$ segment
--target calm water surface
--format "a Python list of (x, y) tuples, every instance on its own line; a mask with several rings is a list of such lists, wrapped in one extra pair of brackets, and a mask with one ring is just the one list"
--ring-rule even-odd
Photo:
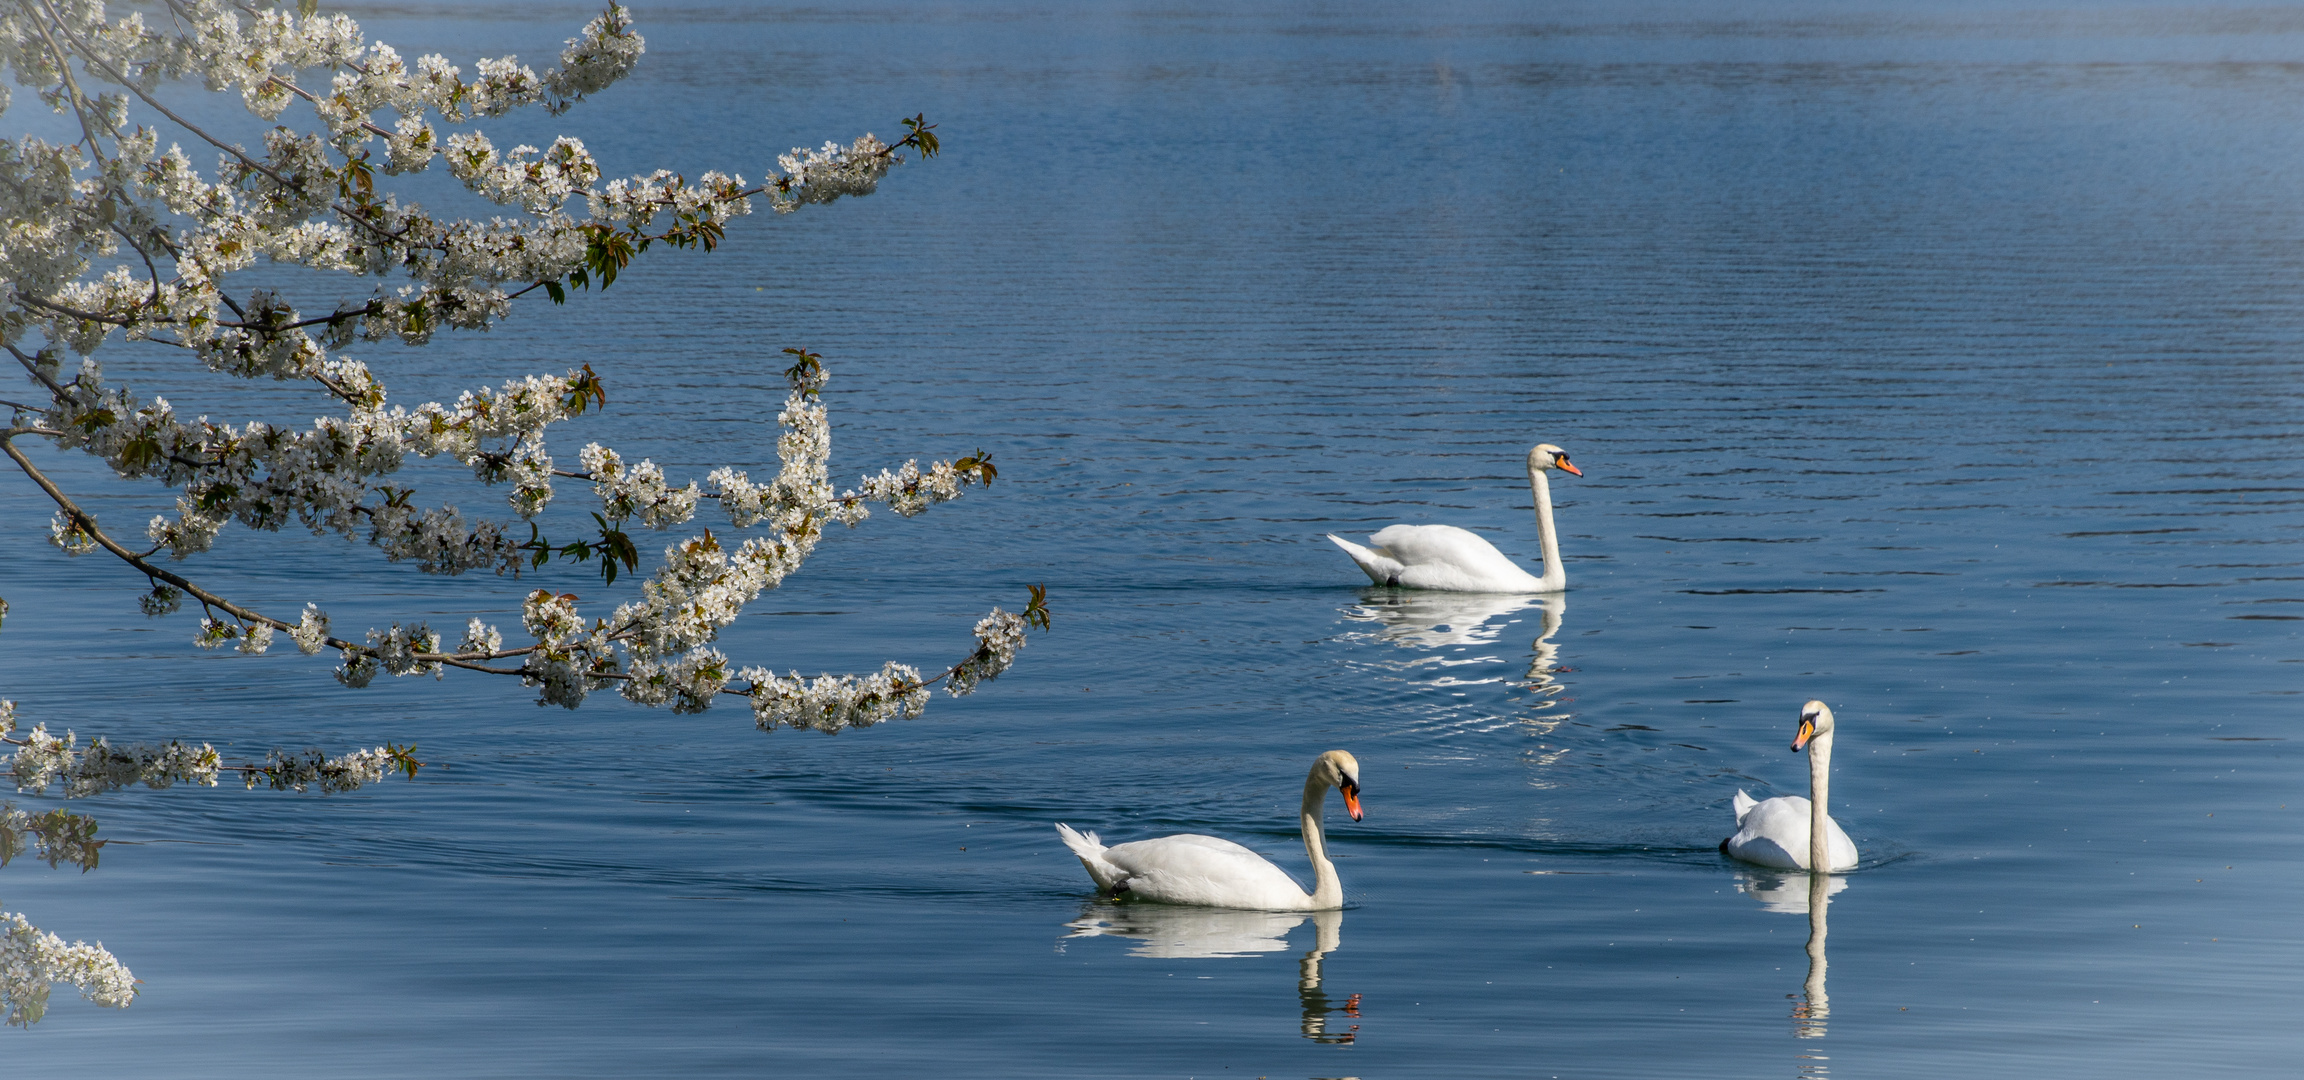
[[(332, 799), (223, 791), (130, 792), (82, 804), (115, 840), (93, 874), (11, 865), (0, 901), (64, 936), (103, 940), (145, 983), (125, 1013), (69, 1002), (5, 1042), (8, 1075), (353, 1076), (2131, 1076), (2268, 1074), (2297, 1060), (2304, 800), (2294, 750), (2304, 628), (2304, 9), (1791, 5), (1532, 8), (1465, 5), (637, 7), (650, 52), (633, 81), (565, 118), (610, 170), (738, 168), (925, 110), (950, 148), (865, 200), (741, 224), (719, 254), (651, 257), (609, 293), (418, 352), (370, 347), (398, 399), (586, 361), (612, 378), (610, 411), (568, 430), (691, 473), (771, 462), (780, 347), (809, 346), (831, 364), (839, 472), (990, 449), (1001, 483), (912, 522), (884, 514), (841, 536), (727, 636), (732, 657), (810, 672), (954, 658), (980, 612), (1046, 582), (1058, 620), (1001, 682), (918, 720), (833, 737), (756, 731), (740, 708), (680, 717), (603, 698), (571, 713), (479, 676), (338, 690), (320, 659), (200, 655), (189, 615), (148, 623), (116, 567), (54, 554), (36, 492), (0, 481), (0, 679), (27, 717), (115, 739), (204, 738), (236, 752), (417, 741), (424, 773)], [(1301, 873), (1291, 802), (1312, 755), (1342, 746), (1363, 762), (1368, 820), (1329, 823), (1351, 907), (1320, 918), (1099, 905), (1049, 830), (1060, 819), (1122, 839), (1181, 829), (1236, 837)], [(344, 626), (510, 614), (536, 584), (609, 599), (582, 568), (446, 582), (302, 536), (230, 544), (194, 569), (221, 590), (283, 612), (319, 599)], [(1571, 587), (1560, 601), (1372, 592), (1320, 534), (1444, 520), (1536, 559), (1521, 456), (1537, 440), (1566, 446), (1587, 476), (1555, 483)], [(1720, 858), (1732, 793), (1805, 792), (1807, 760), (1785, 750), (1800, 701), (1815, 696), (1841, 716), (1833, 808), (1866, 855), (1828, 905), (1828, 1005), (1811, 1004), (1807, 886)], [(548, 58), (588, 11), (356, 9), (402, 51)], [(196, 411), (222, 399), (161, 361), (120, 356), (111, 369)], [(58, 460), (106, 516), (141, 521), (161, 500)], [(495, 499), (424, 472), (426, 491), (479, 508)]]

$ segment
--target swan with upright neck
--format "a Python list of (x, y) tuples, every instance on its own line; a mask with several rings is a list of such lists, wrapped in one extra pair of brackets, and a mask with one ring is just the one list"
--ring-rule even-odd
[(1786, 795), (1756, 802), (1740, 789), (1733, 800), (1738, 830), (1719, 845), (1722, 853), (1747, 862), (1783, 869), (1807, 870), (1819, 866), (1828, 873), (1852, 869), (1859, 863), (1859, 853), (1853, 842), (1828, 813), (1829, 773), (1834, 727), (1833, 713), (1820, 699), (1804, 704), (1792, 750), (1809, 752), (1811, 796)]
[(1559, 552), (1547, 474), (1554, 468), (1579, 477), (1582, 473), (1559, 447), (1542, 443), (1529, 451), (1527, 470), (1538, 523), (1543, 573), (1539, 576), (1527, 573), (1479, 535), (1454, 526), (1395, 524), (1372, 535), (1370, 546), (1357, 545), (1329, 533), (1328, 538), (1345, 551), (1376, 585), (1464, 592), (1558, 592), (1565, 588), (1565, 575)]
[(1063, 842), (1078, 858), (1102, 893), (1141, 901), (1269, 911), (1317, 911), (1343, 907), (1340, 879), (1326, 853), (1321, 818), (1327, 789), (1340, 789), (1352, 820), (1361, 820), (1357, 761), (1350, 753), (1339, 750), (1324, 753), (1314, 762), (1304, 785), (1300, 818), (1302, 838), (1314, 872), (1315, 888), (1307, 894), (1288, 874), (1248, 848), (1220, 838), (1196, 834), (1180, 834), (1105, 847), (1094, 832), (1081, 833), (1062, 823), (1055, 826)]

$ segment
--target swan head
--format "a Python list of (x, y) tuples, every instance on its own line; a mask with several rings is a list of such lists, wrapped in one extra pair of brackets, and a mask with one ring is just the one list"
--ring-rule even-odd
[(1528, 464), (1531, 471), (1556, 468), (1572, 475), (1582, 476), (1581, 470), (1571, 463), (1565, 451), (1549, 443), (1536, 445), (1529, 453)]
[(1342, 794), (1350, 817), (1355, 821), (1362, 821), (1363, 813), (1359, 798), (1358, 764), (1353, 755), (1346, 751), (1334, 750), (1321, 755), (1314, 767), (1314, 776), (1325, 784), (1338, 788)]
[(1821, 701), (1812, 699), (1804, 704), (1799, 721), (1797, 735), (1791, 746), (1792, 751), (1799, 752), (1816, 738), (1830, 734), (1833, 729), (1833, 714), (1827, 705)]

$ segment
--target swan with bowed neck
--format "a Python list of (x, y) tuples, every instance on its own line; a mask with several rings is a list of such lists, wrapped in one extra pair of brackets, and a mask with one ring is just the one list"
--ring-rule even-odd
[(1357, 762), (1351, 754), (1340, 750), (1324, 753), (1314, 763), (1305, 782), (1300, 815), (1302, 838), (1314, 872), (1315, 887), (1309, 894), (1274, 864), (1244, 846), (1208, 835), (1180, 834), (1105, 847), (1094, 832), (1081, 833), (1062, 823), (1055, 828), (1103, 893), (1142, 901), (1268, 911), (1315, 911), (1342, 908), (1341, 884), (1326, 854), (1321, 819), (1327, 789), (1339, 788), (1352, 820), (1361, 820)]
[(1528, 453), (1527, 468), (1538, 524), (1543, 570), (1541, 576), (1528, 574), (1479, 535), (1454, 526), (1395, 524), (1370, 536), (1370, 547), (1355, 544), (1329, 533), (1328, 538), (1345, 551), (1376, 585), (1461, 592), (1557, 592), (1565, 588), (1565, 575), (1559, 554), (1547, 473), (1556, 468), (1575, 476), (1583, 475), (1558, 446), (1541, 443)]
[(1833, 713), (1823, 702), (1813, 699), (1804, 705), (1792, 750), (1799, 752), (1805, 747), (1810, 756), (1811, 796), (1786, 795), (1756, 802), (1740, 789), (1733, 800), (1738, 830), (1719, 846), (1723, 853), (1743, 861), (1781, 869), (1807, 870), (1820, 865), (1827, 873), (1853, 869), (1860, 859), (1855, 844), (1828, 814), (1829, 769), (1834, 727)]

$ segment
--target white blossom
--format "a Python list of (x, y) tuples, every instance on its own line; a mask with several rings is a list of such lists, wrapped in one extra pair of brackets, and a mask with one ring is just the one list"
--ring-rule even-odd
[(632, 661), (621, 691), (628, 700), (650, 705), (670, 704), (675, 713), (697, 713), (709, 709), (712, 699), (730, 679), (726, 658), (716, 649), (705, 647), (693, 650), (669, 663), (641, 660)]
[(294, 754), (272, 751), (263, 766), (246, 771), (246, 785), (250, 790), (263, 783), (276, 790), (292, 790), (301, 793), (317, 785), (324, 795), (348, 791), (381, 779), (396, 763), (389, 749), (378, 748), (329, 757), (316, 750)]
[(579, 37), (568, 39), (561, 55), (561, 67), (543, 77), (547, 90), (561, 99), (572, 101), (607, 88), (630, 72), (644, 51), (644, 39), (632, 32), (629, 14), (621, 5), (611, 5), (605, 13), (586, 24)]
[(315, 655), (325, 646), (329, 628), (329, 617), (314, 604), (307, 603), (301, 614), (299, 625), (289, 632), (300, 652), (305, 655)]
[(204, 615), (201, 620), (194, 639), (195, 646), (205, 649), (215, 649), (227, 642), (237, 640), (241, 635), (242, 629), (238, 624), (210, 615)]
[(367, 634), (367, 642), (374, 651), (375, 659), (385, 670), (396, 676), (439, 673), (441, 666), (438, 662), (419, 659), (417, 653), (434, 654), (439, 653), (440, 637), (423, 624), (405, 628), (395, 623), (387, 630), (370, 630)]
[(1024, 617), (995, 608), (973, 628), (979, 643), (977, 651), (953, 671), (946, 681), (946, 690), (954, 696), (963, 696), (973, 692), (981, 682), (992, 680), (1009, 668), (1026, 641), (1027, 624)]
[[(467, 388), (449, 400), (394, 402), (384, 377), (341, 351), (367, 340), (422, 345), (439, 332), (486, 329), (512, 315), (517, 297), (603, 286), (649, 245), (712, 247), (761, 195), (779, 212), (871, 191), (899, 157), (873, 135), (784, 154), (757, 187), (734, 172), (648, 172), (607, 180), (585, 144), (567, 136), (502, 147), (474, 122), (533, 107), (556, 113), (630, 74), (646, 49), (624, 7), (613, 4), (565, 42), (556, 67), (540, 72), (512, 57), (404, 56), (342, 14), (250, 9), (231, 0), (166, 0), (166, 21), (73, 1), (0, 9), (0, 68), (76, 119), (85, 139), (60, 145), (33, 136), (0, 145), (0, 337), (50, 395), (46, 407), (17, 409), (30, 434), (172, 493), (173, 512), (150, 515), (143, 531), (155, 554), (188, 561), (212, 551), (230, 524), (264, 532), (293, 527), (364, 543), (430, 574), (517, 573), (566, 546), (542, 541), (554, 493), (552, 435), (608, 396), (590, 368)], [(802, 567), (829, 524), (858, 525), (877, 501), (910, 518), (991, 474), (988, 464), (910, 461), (840, 493), (830, 481), (831, 428), (820, 395), (828, 376), (812, 354), (800, 353), (780, 412), (776, 475), (761, 480), (733, 465), (709, 469), (701, 484), (593, 442), (578, 454), (602, 513), (604, 549), (629, 564), (629, 523), (662, 530), (691, 522), (702, 498), (717, 498), (738, 536), (699, 535), (664, 546), (662, 561), (604, 617), (582, 618), (573, 595), (536, 591), (523, 606), (522, 676), (545, 703), (571, 705), (612, 683), (633, 699), (695, 712), (728, 687), (730, 663), (713, 644), (749, 603)], [(128, 345), (176, 348), (219, 377), (284, 381), (327, 395), (328, 409), (305, 424), (193, 415), (106, 376), (96, 354)], [(188, 124), (192, 150), (133, 124), (139, 97), (199, 86), (233, 95), (266, 126), (259, 145), (227, 144)], [(868, 679), (810, 683), (815, 716), (845, 716), (834, 727), (915, 711), (927, 693), (916, 672), (898, 665)], [(341, 683), (439, 671), (440, 636), (421, 623), (369, 631), (365, 645), (339, 645)], [(506, 505), (534, 530), (521, 542), (498, 521), (418, 498), (403, 469), (442, 457), (507, 490)], [(206, 605), (194, 641), (264, 654), (281, 628), (306, 656), (329, 645), (329, 618), (309, 603), (293, 626)], [(489, 220), (438, 218), (378, 180), (426, 169), (436, 157), (467, 187), (506, 209)], [(266, 272), (266, 288), (234, 287), (227, 279), (266, 264), (374, 280), (361, 294), (315, 301), (304, 275)], [(1015, 644), (979, 626), (979, 649), (947, 685), (973, 684), (1007, 667)], [(66, 509), (50, 525), (51, 542), (71, 555), (99, 548), (95, 519)], [(502, 635), (477, 618), (465, 630), (462, 652), (501, 655)], [(183, 591), (157, 582), (138, 604), (154, 617), (178, 610)], [(25, 768), (73, 749), (44, 735)], [(755, 679), (754, 702), (785, 697)], [(311, 112), (301, 129), (287, 109), (301, 101)]]
[(18, 790), (41, 792), (58, 775), (68, 775), (77, 762), (76, 737), (70, 730), (62, 740), (49, 735), (43, 722), (26, 734), (23, 746), (10, 757), (11, 770)]
[(58, 511), (52, 518), (50, 529), (50, 542), (69, 555), (76, 556), (95, 550), (97, 546), (95, 539), (82, 528), (76, 519), (69, 518), (64, 512)]
[(465, 635), (459, 646), (459, 652), (470, 652), (493, 653), (500, 651), (502, 644), (502, 634), (475, 616), (468, 624)]
[(121, 749), (98, 737), (84, 752), (76, 750), (76, 737), (70, 730), (61, 741), (47, 734), (44, 724), (36, 727), (9, 763), (18, 789), (39, 795), (53, 782), (62, 784), (66, 798), (80, 798), (137, 784), (162, 790), (180, 781), (200, 786), (214, 786), (221, 762), (216, 751), (207, 744), (193, 745), (172, 741), (156, 746), (138, 744)]
[(555, 595), (545, 590), (536, 590), (528, 595), (523, 606), (523, 625), (542, 645), (556, 645), (582, 632), (584, 627), (575, 605), (576, 597), (568, 594)]
[(917, 669), (891, 662), (874, 675), (861, 677), (822, 675), (810, 682), (795, 672), (784, 678), (762, 668), (747, 667), (736, 675), (747, 682), (757, 727), (766, 732), (779, 725), (810, 728), (831, 734), (849, 727), (863, 727), (894, 718), (917, 718), (924, 711), (930, 694)]
[(271, 644), (274, 633), (272, 626), (256, 622), (244, 628), (238, 650), (245, 654), (260, 655), (267, 651)]
[(679, 489), (670, 488), (661, 469), (648, 459), (628, 466), (615, 451), (591, 442), (580, 451), (580, 462), (594, 480), (594, 490), (608, 519), (619, 522), (637, 516), (650, 528), (664, 529), (692, 518), (700, 492), (694, 481)]
[(871, 193), (892, 162), (888, 146), (868, 133), (845, 147), (829, 141), (815, 151), (797, 147), (777, 159), (783, 170), (782, 182), (770, 192), (772, 206), (779, 212), (788, 213), (807, 203), (826, 203), (845, 195), (863, 196)]
[(355, 653), (344, 649), (340, 654), (342, 661), (334, 672), (335, 679), (348, 688), (357, 689), (366, 687), (382, 669), (376, 658), (368, 653)]
[(603, 630), (596, 628), (591, 632), (551, 645), (541, 645), (527, 656), (522, 669), (523, 684), (539, 688), (538, 705), (558, 705), (573, 709), (592, 691), (615, 683), (621, 670), (614, 647)]
[(545, 445), (540, 435), (532, 435), (524, 438), (508, 458), (506, 470), (514, 485), (508, 501), (517, 515), (525, 519), (532, 518), (549, 504), (554, 494), (551, 481), (553, 460), (545, 451)]
[(99, 943), (75, 942), (67, 946), (60, 937), (35, 928), (19, 913), (0, 912), (0, 1000), (7, 1005), (7, 1023), (22, 1027), (38, 1021), (44, 1013), (53, 986), (60, 984), (78, 989), (86, 999), (100, 1006), (118, 1008), (130, 1005), (137, 993), (133, 974)]

